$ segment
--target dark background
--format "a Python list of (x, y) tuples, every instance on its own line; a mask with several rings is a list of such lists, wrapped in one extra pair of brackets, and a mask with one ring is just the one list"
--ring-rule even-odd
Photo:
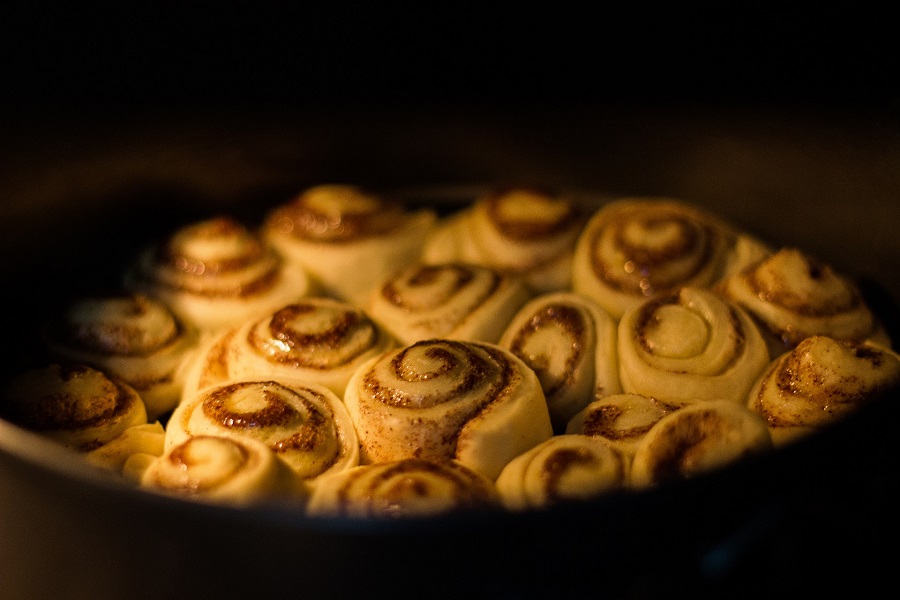
[(8, 118), (228, 108), (379, 107), (418, 109), (479, 106), (545, 108), (576, 106), (750, 104), (850, 110), (892, 109), (897, 106), (898, 41), (888, 15), (843, 5), (802, 9), (759, 5), (718, 10), (699, 6), (662, 7), (656, 3), (515, 5), (486, 8), (476, 3), (259, 3), (190, 3), (189, 7), (163, 2), (103, 8), (80, 6), (3, 15), (0, 48), (0, 106)]

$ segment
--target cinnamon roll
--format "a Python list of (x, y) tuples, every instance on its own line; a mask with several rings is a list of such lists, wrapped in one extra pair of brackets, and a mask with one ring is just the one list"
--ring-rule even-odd
[(477, 199), (472, 206), (446, 218), (431, 235), (423, 252), (423, 262), (434, 264), (453, 262), (466, 262), (486, 266), (497, 271), (520, 276), (537, 294), (568, 289), (571, 285), (572, 257), (577, 238), (587, 217), (571, 198), (536, 189), (519, 187), (492, 191)]
[(126, 276), (125, 287), (162, 299), (185, 322), (204, 332), (213, 331), (240, 324), (245, 320), (278, 308), (312, 293), (311, 281), (305, 271), (297, 265), (285, 262), (275, 251), (265, 246), (262, 240), (233, 218), (219, 217), (191, 224), (178, 230), (163, 242), (144, 251)]
[(768, 451), (772, 448), (772, 440), (765, 422), (761, 417), (744, 406), (727, 400), (710, 400), (683, 407), (664, 417), (649, 430), (639, 445), (632, 461), (631, 474), (631, 486), (641, 488), (658, 485), (675, 480), (690, 478), (734, 463), (745, 458)]
[(716, 285), (715, 289), (730, 301), (743, 307), (759, 324), (769, 343), (771, 356), (775, 357), (794, 347), (802, 339), (817, 334), (841, 340), (862, 341), (868, 339), (886, 346), (892, 345), (890, 339), (853, 281), (827, 264), (798, 249), (786, 247), (740, 272), (735, 273)]
[(198, 500), (235, 505), (247, 505), (255, 503), (290, 500), (301, 506), (308, 492), (288, 465), (266, 444), (255, 439), (200, 435), (187, 439), (170, 449), (151, 463), (141, 478), (141, 485), (146, 488)]
[(507, 509), (516, 511), (550, 507), (569, 501), (584, 500), (595, 498), (605, 493), (624, 488), (628, 485), (628, 461), (626, 457), (606, 444), (602, 439), (578, 434), (565, 434), (554, 436), (517, 457), (505, 466), (495, 483), (502, 502)]
[(161, 456), (164, 451), (165, 429), (159, 421), (131, 426), (118, 436), (99, 447), (88, 452), (85, 457), (88, 463), (112, 472), (123, 475), (127, 479), (135, 483), (139, 482), (144, 469), (157, 457)]
[(828, 426), (844, 418), (866, 404), (891, 392), (900, 391), (900, 356), (888, 348), (869, 342), (837, 340), (827, 336), (814, 335), (800, 341), (795, 348), (780, 355), (767, 368), (749, 393), (748, 406), (765, 420), (777, 445), (781, 445)]
[(83, 452), (91, 451), (115, 439), (131, 427), (148, 423), (144, 402), (133, 388), (121, 380), (84, 365), (51, 364), (47, 366), (31, 369), (18, 374), (9, 381), (4, 390), (5, 411), (11, 421), (71, 448)]
[(430, 209), (408, 210), (402, 204), (355, 186), (332, 184), (312, 187), (267, 214), (262, 230), (264, 238), (290, 261), (300, 265), (314, 277), (327, 294), (362, 305), (372, 289), (394, 272), (420, 258), (425, 238), (437, 221), (436, 212)]
[(406, 458), (382, 463), (363, 465), (323, 478), (312, 492), (307, 508), (308, 514), (317, 517), (333, 517), (395, 519), (423, 518), (462, 511), (484, 511), (500, 506), (493, 482), (456, 461), (434, 461), (415, 458)]
[(530, 291), (519, 279), (505, 275), (486, 267), (461, 263), (446, 263), (434, 266), (417, 263), (400, 271), (385, 281), (368, 300), (368, 313), (379, 322), (403, 345), (430, 338), (440, 338), (472, 340), (496, 343), (512, 317), (531, 297)]
[(724, 399), (743, 404), (751, 386), (769, 362), (768, 348), (756, 325), (741, 308), (731, 304), (709, 290), (697, 288), (683, 288), (670, 294), (658, 296), (627, 312), (619, 322), (618, 339), (621, 384), (625, 392), (651, 396), (669, 404), (682, 405), (708, 399)]
[(571, 417), (595, 398), (620, 392), (616, 340), (617, 334), (615, 321), (593, 301), (572, 292), (556, 292), (539, 296), (528, 303), (515, 315), (501, 337), (499, 345), (511, 351), (535, 371), (540, 381), (547, 401), (555, 431), (562, 433)]
[(593, 401), (571, 418), (566, 427), (566, 434), (582, 434), (601, 439), (608, 445), (629, 458), (633, 457), (640, 442), (653, 425), (667, 415), (675, 411), (677, 407), (660, 401), (655, 398), (638, 394), (621, 393), (609, 395)]
[(574, 256), (572, 277), (574, 290), (595, 300), (616, 319), (648, 299), (671, 292), (681, 287), (709, 287), (724, 276), (740, 268), (747, 262), (767, 253), (766, 245), (713, 215), (682, 201), (665, 198), (626, 198), (608, 203), (592, 215), (579, 237)]
[(257, 319), (249, 320), (240, 326), (222, 333), (204, 348), (189, 375), (184, 392), (189, 395), (201, 388), (238, 379), (291, 377), (324, 385), (341, 398), (352, 373), (366, 360), (396, 346), (394, 339), (361, 309), (346, 302), (324, 297), (307, 297)]
[(493, 480), (511, 459), (553, 435), (550, 416), (540, 383), (533, 371), (512, 353), (496, 345), (475, 342), (433, 339), (389, 351), (380, 357), (372, 359), (354, 374), (347, 388), (344, 400), (360, 439), (361, 462), (366, 463), (385, 462), (409, 457), (441, 461), (454, 459)]
[(251, 438), (265, 443), (306, 482), (311, 485), (323, 474), (356, 466), (360, 460), (357, 435), (346, 409), (338, 397), (324, 386), (282, 377), (274, 380), (264, 379), (238, 381), (204, 388), (181, 402), (168, 422), (166, 434), (166, 450), (171, 449), (191, 437), (202, 435), (215, 435), (240, 439)]
[(173, 409), (180, 399), (186, 370), (198, 345), (197, 330), (183, 322), (160, 300), (138, 293), (81, 298), (74, 302), (48, 324), (44, 336), (47, 348), (55, 360), (90, 365), (125, 381), (139, 393), (146, 407), (149, 420), (153, 420)]

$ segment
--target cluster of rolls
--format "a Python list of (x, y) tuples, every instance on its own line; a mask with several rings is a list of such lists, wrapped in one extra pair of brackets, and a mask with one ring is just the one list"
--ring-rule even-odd
[(116, 472), (145, 489), (206, 501), (238, 504), (279, 503), (318, 517), (415, 518), (463, 509), (532, 509), (659, 485), (708, 472), (822, 429), (900, 386), (900, 359), (878, 317), (850, 278), (794, 247), (775, 247), (690, 203), (668, 198), (621, 198), (590, 206), (563, 195), (523, 188), (490, 191), (448, 215), (426, 208), (415, 209), (349, 185), (315, 186), (271, 211), (255, 229), (226, 216), (185, 225), (135, 259), (118, 294), (78, 299), (48, 321), (42, 333), (50, 363), (13, 378), (4, 391), (4, 416), (83, 453), (91, 463)]

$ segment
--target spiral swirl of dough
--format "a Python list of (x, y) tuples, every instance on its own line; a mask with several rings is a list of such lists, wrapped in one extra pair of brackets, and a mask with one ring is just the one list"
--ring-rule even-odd
[(617, 450), (630, 459), (634, 456), (640, 442), (653, 425), (678, 408), (651, 397), (638, 394), (621, 393), (609, 395), (591, 402), (567, 423), (566, 434), (582, 434), (601, 439), (608, 445)]
[(783, 248), (764, 260), (719, 282), (715, 289), (732, 302), (739, 305), (755, 318), (768, 338), (772, 357), (777, 356), (794, 347), (801, 340), (814, 334), (825, 335), (836, 339), (859, 341), (869, 339), (890, 347), (890, 340), (855, 284), (851, 279), (837, 272), (830, 266), (795, 248)]
[(125, 382), (85, 365), (68, 365), (53, 364), (29, 370), (18, 374), (6, 385), (4, 395), (11, 421), (79, 451), (88, 452), (110, 442), (131, 427), (147, 423), (146, 408), (138, 393)]
[(390, 351), (364, 365), (352, 376), (344, 399), (360, 439), (362, 463), (384, 462), (414, 457), (440, 461), (455, 459), (494, 481), (508, 461), (551, 436), (552, 428), (548, 409), (537, 376), (517, 357), (501, 347), (484, 343), (436, 339), (423, 341)]
[(164, 453), (165, 429), (159, 420), (152, 423), (140, 424), (129, 427), (121, 434), (99, 447), (86, 453), (85, 458), (88, 463), (106, 470), (122, 475), (126, 479), (135, 483), (139, 482), (144, 471), (152, 461)]
[(460, 511), (481, 511), (499, 507), (499, 501), (493, 482), (456, 461), (434, 461), (415, 458), (406, 458), (393, 461), (363, 465), (323, 478), (313, 490), (307, 507), (308, 515), (318, 517), (369, 518), (394, 520), (432, 517)]
[(264, 239), (289, 260), (299, 264), (314, 277), (327, 294), (361, 305), (373, 289), (396, 270), (420, 259), (426, 237), (437, 221), (436, 213), (431, 209), (408, 210), (401, 204), (356, 186), (337, 184), (313, 186), (269, 213), (262, 228)]
[(296, 265), (286, 263), (276, 252), (266, 247), (258, 237), (233, 218), (219, 217), (188, 225), (178, 230), (162, 243), (144, 251), (126, 277), (126, 287), (160, 298), (183, 320), (203, 331), (213, 331), (240, 324), (244, 320), (278, 308), (312, 293), (310, 280), (305, 271)]
[(545, 394), (555, 431), (561, 434), (572, 416), (597, 397), (620, 392), (616, 341), (617, 335), (616, 322), (594, 302), (582, 296), (569, 292), (555, 292), (536, 297), (528, 303), (515, 315), (499, 341), (499, 345), (511, 351), (536, 372)]
[(246, 505), (260, 502), (292, 499), (300, 505), (308, 492), (291, 468), (265, 444), (255, 439), (199, 435), (187, 439), (168, 450), (150, 464), (140, 480), (143, 487), (193, 499), (237, 505)]
[(121, 295), (83, 298), (73, 303), (47, 326), (45, 337), (48, 349), (57, 360), (90, 365), (125, 381), (138, 392), (145, 404), (150, 421), (174, 408), (181, 396), (186, 368), (192, 359), (198, 343), (197, 331), (185, 324), (162, 302), (146, 295), (125, 293)]
[(208, 386), (234, 380), (258, 377), (292, 377), (324, 385), (341, 398), (352, 373), (366, 360), (396, 346), (394, 339), (361, 309), (345, 302), (324, 297), (308, 297), (221, 334), (204, 349), (191, 372), (185, 385), (186, 394)]
[(709, 290), (696, 288), (682, 288), (676, 292), (650, 300), (625, 314), (619, 324), (618, 336), (621, 383), (624, 391), (654, 397), (666, 403), (682, 405), (708, 399), (724, 399), (743, 404), (751, 386), (769, 362), (768, 348), (758, 328), (743, 310), (729, 303)]
[(639, 445), (632, 461), (631, 474), (631, 486), (637, 488), (644, 488), (675, 480), (690, 478), (725, 466), (754, 455), (769, 451), (773, 446), (771, 436), (765, 422), (761, 417), (744, 406), (727, 400), (710, 400), (683, 407), (664, 417), (649, 430)]
[(748, 407), (763, 417), (770, 428), (774, 442), (780, 445), (821, 429), (845, 417), (869, 402), (886, 394), (900, 389), (900, 356), (888, 348), (869, 342), (856, 342), (834, 339), (827, 336), (813, 335), (799, 342), (796, 347), (775, 359), (760, 377), (748, 397)]
[(601, 439), (579, 434), (562, 434), (553, 437), (515, 458), (503, 470), (495, 483), (504, 506), (511, 510), (521, 510), (551, 507), (567, 501), (586, 500), (614, 490), (625, 488), (628, 484), (628, 459)]
[(519, 276), (538, 294), (567, 289), (571, 286), (572, 257), (576, 241), (586, 219), (581, 209), (568, 197), (532, 188), (510, 188), (490, 192), (477, 199), (473, 205), (441, 222), (429, 239), (423, 252), (423, 262), (434, 264), (453, 262), (465, 262), (482, 265), (498, 271)]
[(266, 444), (303, 479), (311, 484), (323, 474), (355, 466), (359, 463), (358, 439), (346, 409), (338, 397), (324, 386), (282, 377), (275, 380), (264, 379), (240, 381), (204, 388), (178, 405), (169, 421), (166, 434), (166, 448), (170, 449), (190, 437), (204, 435), (257, 439)]
[(515, 314), (531, 297), (531, 293), (519, 279), (504, 275), (486, 267), (460, 263), (448, 263), (437, 265), (426, 265), (417, 263), (402, 270), (387, 280), (370, 298), (367, 312), (385, 327), (401, 344), (410, 344), (424, 339), (437, 338), (472, 340), (496, 343), (507, 325)]
[[(709, 287), (726, 274), (726, 269), (738, 267), (744, 259), (737, 259), (738, 239), (750, 240), (750, 236), (739, 234), (730, 225), (704, 211), (678, 200), (662, 198), (627, 198), (608, 203), (592, 215), (578, 239), (573, 262), (573, 290), (595, 300), (616, 319), (648, 299), (669, 293), (681, 287)], [(747, 254), (746, 244), (740, 244), (741, 254)]]

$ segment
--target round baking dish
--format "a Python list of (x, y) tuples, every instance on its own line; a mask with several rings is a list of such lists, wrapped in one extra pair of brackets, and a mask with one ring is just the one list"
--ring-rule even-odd
[[(223, 212), (251, 221), (295, 191), (320, 182), (350, 182), (404, 194), (409, 200), (453, 208), (485, 185), (535, 183), (578, 191), (588, 202), (614, 195), (667, 195), (693, 200), (772, 240), (789, 241), (857, 276), (897, 340), (895, 307), (900, 296), (900, 207), (900, 151), (896, 123), (887, 119), (721, 111), (648, 113), (597, 110), (554, 114), (516, 113), (370, 114), (170, 115), (155, 120), (57, 124), (38, 133), (23, 124), (4, 141), (2, 244), (7, 307), (3, 316), (5, 374), (28, 365), (38, 319), (63, 297), (113, 284), (137, 249), (178, 223)], [(0, 421), (0, 584), (6, 598), (145, 598), (294, 593), (326, 598), (370, 594), (523, 598), (583, 594), (603, 598), (669, 597), (680, 592), (747, 597), (778, 591), (823, 588), (849, 579), (868, 585), (884, 577), (876, 548), (900, 495), (900, 468), (890, 442), (900, 414), (895, 396), (804, 442), (703, 477), (646, 492), (608, 495), (592, 501), (522, 514), (464, 514), (407, 523), (311, 519), (285, 510), (220, 508), (139, 492), (93, 470), (49, 442), (10, 423)]]

